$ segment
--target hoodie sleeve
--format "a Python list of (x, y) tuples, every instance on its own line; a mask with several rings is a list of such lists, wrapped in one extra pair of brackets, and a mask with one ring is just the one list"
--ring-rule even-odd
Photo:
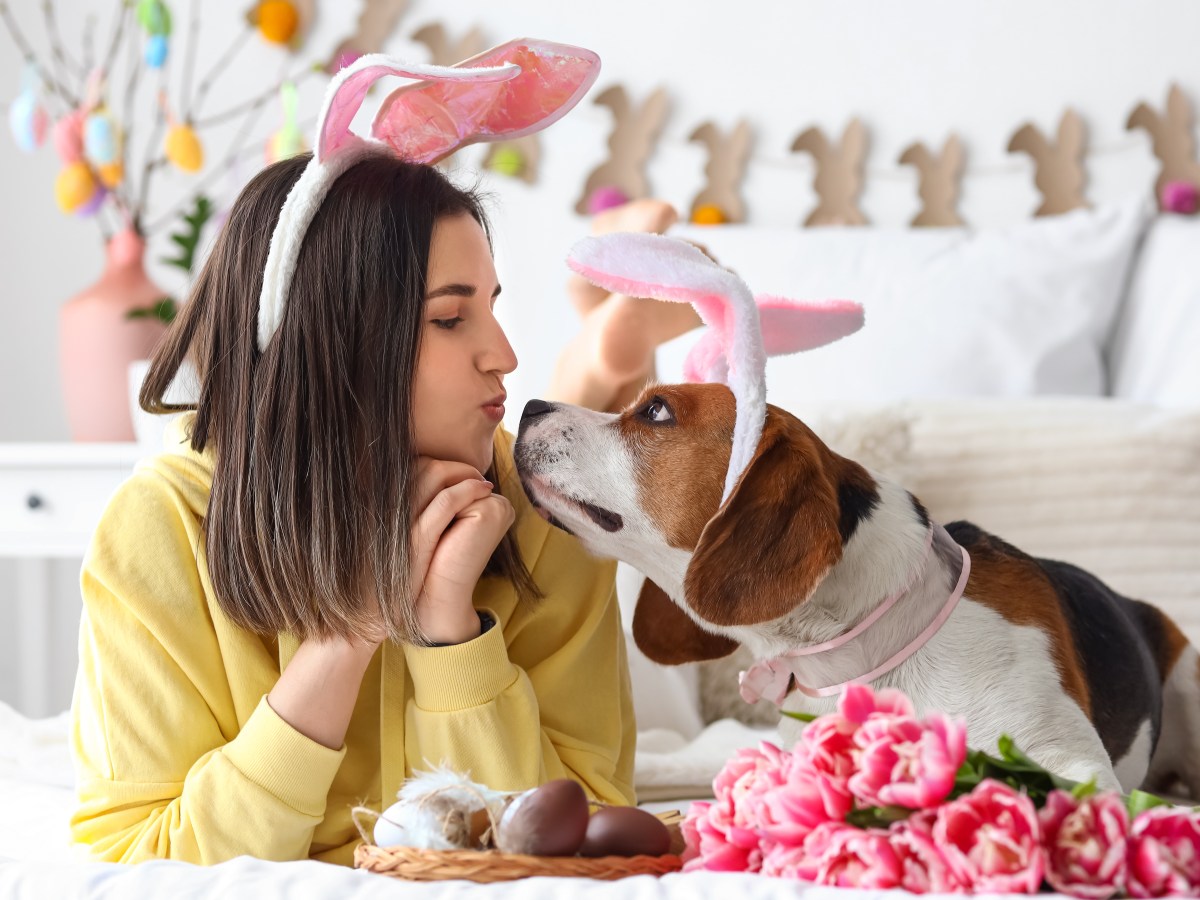
[(74, 840), (87, 846), (92, 858), (117, 863), (166, 858), (208, 864), (246, 854), (272, 861), (307, 858), (314, 829), (324, 816), (328, 791), (346, 752), (325, 747), (305, 737), (277, 716), (263, 697), (239, 724), (223, 659), (226, 652), (244, 652), (250, 644), (233, 649), (218, 638), (200, 581), (199, 524), (185, 503), (152, 473), (138, 473), (117, 492), (98, 526), (80, 576), (84, 607), (80, 630), (80, 662), (74, 695), (72, 747), (76, 764), (78, 803), (69, 822)]

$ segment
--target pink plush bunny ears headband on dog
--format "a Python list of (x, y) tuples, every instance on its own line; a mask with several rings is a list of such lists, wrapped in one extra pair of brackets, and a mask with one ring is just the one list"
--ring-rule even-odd
[(684, 376), (690, 381), (724, 382), (734, 393), (737, 411), (733, 437), (733, 445), (722, 498), (723, 504), (756, 453), (766, 416), (765, 368), (767, 356), (784, 355), (819, 347), (859, 330), (864, 322), (862, 306), (849, 300), (797, 301), (765, 295), (756, 298), (738, 276), (716, 264), (696, 247), (678, 239), (648, 234), (613, 234), (583, 239), (571, 249), (567, 264), (580, 275), (607, 290), (631, 296), (691, 303), (709, 329), (685, 359)]
[[(257, 343), (264, 352), (282, 320), (290, 286), (306, 231), (334, 181), (354, 164), (376, 153), (391, 153), (410, 162), (433, 163), (468, 143), (521, 137), (547, 127), (567, 113), (589, 89), (599, 73), (599, 56), (583, 48), (528, 39), (510, 42), (451, 67), (407, 63), (383, 54), (367, 54), (340, 71), (329, 84), (318, 121), (313, 157), (286, 199), (271, 239), (258, 310)], [(385, 98), (366, 138), (352, 134), (350, 126), (372, 84), (388, 74), (422, 80), (400, 88)]]

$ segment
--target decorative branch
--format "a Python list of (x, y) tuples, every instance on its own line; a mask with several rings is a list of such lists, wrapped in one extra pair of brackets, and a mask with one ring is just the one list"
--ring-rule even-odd
[(200, 25), (199, 8), (199, 0), (191, 0), (189, 7), (189, 26), (187, 48), (183, 67), (182, 82), (180, 96), (180, 106), (185, 121), (190, 121), (192, 113), (192, 99), (191, 95)]
[(26, 39), (12, 16), (7, 0), (0, 0), (0, 17), (4, 22), (18, 48), (26, 60), (32, 62), (38, 66), (39, 73), (45, 82), (60, 99), (70, 108), (76, 108), (79, 104), (78, 98), (55, 78), (46, 66), (42, 64)]
[(49, 41), (52, 57), (57, 65), (61, 66), (61, 71), (78, 79), (86, 78), (86, 72), (81, 72), (77, 63), (68, 56), (58, 28), (54, 5), (52, 0), (42, 0), (41, 9)]
[(199, 112), (207, 95), (218, 75), (226, 69), (229, 62), (244, 45), (251, 33), (251, 29), (247, 28), (230, 45), (218, 61), (199, 83), (194, 105), (187, 110), (187, 114), (183, 121), (190, 125), (197, 124), (195, 117)]
[[(259, 146), (265, 138), (245, 146), (237, 146), (238, 142), (234, 141), (230, 149), (218, 164), (195, 183), (194, 189), (197, 193), (206, 191), (210, 185), (240, 161), (257, 156), (261, 153)], [(145, 229), (145, 235), (153, 235), (174, 219), (191, 200), (185, 199), (175, 204), (157, 217)], [(315, 127), (317, 118), (313, 117), (306, 121), (297, 124), (303, 132), (308, 132)]]
[[(155, 117), (144, 156), (145, 161), (141, 175), (141, 182), (132, 212), (131, 226), (138, 234), (142, 234), (141, 220), (145, 209), (151, 175), (165, 160), (160, 157), (154, 157), (155, 148), (159, 146), (162, 140), (166, 117), (165, 103), (159, 101), (155, 106)], [(163, 68), (160, 72), (159, 89), (156, 95), (160, 98), (165, 97), (167, 84), (166, 75), (167, 69)]]
[(114, 22), (109, 44), (102, 66), (102, 70), (106, 77), (115, 60), (117, 51), (124, 33), (128, 20), (132, 18), (134, 12), (132, 3), (122, 3)]
[(310, 66), (298, 71), (295, 75), (282, 77), (270, 87), (254, 98), (236, 106), (202, 119), (191, 121), (192, 125), (197, 128), (212, 126), (233, 119), (245, 112), (257, 110), (278, 94), (284, 83), (291, 82), (298, 85), (306, 78), (319, 71)]
[(125, 88), (122, 124), (125, 129), (121, 146), (122, 183), (118, 187), (117, 194), (120, 198), (127, 218), (129, 219), (133, 201), (133, 184), (130, 176), (131, 166), (130, 149), (135, 131), (135, 120), (133, 114), (136, 91), (143, 69), (143, 57), (135, 41), (130, 41), (127, 63), (128, 78)]
[(85, 19), (83, 35), (83, 57), (82, 57), (84, 76), (93, 69), (95, 62), (95, 35), (97, 23), (97, 16), (93, 13), (89, 13)]

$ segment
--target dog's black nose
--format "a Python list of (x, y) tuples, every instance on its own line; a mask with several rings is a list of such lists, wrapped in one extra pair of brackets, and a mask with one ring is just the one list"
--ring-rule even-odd
[(527, 402), (522, 413), (522, 421), (544, 415), (552, 411), (553, 407), (551, 404), (539, 399), (534, 399)]

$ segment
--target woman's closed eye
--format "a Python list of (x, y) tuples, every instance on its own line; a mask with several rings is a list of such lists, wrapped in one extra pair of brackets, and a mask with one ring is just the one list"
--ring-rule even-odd
[(443, 319), (431, 319), (430, 321), (437, 327), (444, 330), (453, 330), (460, 323), (465, 320), (460, 316)]

